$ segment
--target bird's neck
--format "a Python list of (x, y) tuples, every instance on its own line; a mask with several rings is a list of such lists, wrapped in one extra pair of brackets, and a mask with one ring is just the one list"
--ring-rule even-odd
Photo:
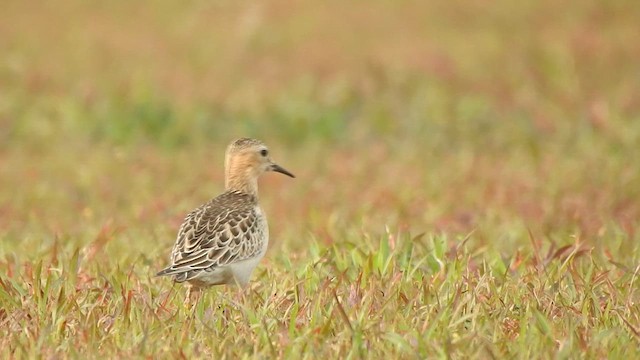
[(230, 168), (232, 169), (227, 169), (225, 180), (225, 189), (228, 191), (239, 191), (253, 196), (257, 198), (258, 194), (258, 188), (257, 177), (252, 174), (249, 169), (236, 169)]

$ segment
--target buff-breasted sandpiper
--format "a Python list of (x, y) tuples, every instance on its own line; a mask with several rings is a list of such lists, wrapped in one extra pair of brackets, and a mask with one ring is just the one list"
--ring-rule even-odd
[(231, 143), (227, 149), (225, 159), (225, 192), (189, 213), (180, 228), (171, 254), (169, 266), (157, 273), (157, 276), (172, 276), (177, 283), (187, 282), (190, 284), (188, 302), (193, 291), (215, 285), (230, 284), (237, 284), (244, 287), (248, 282), (253, 271), (265, 254), (269, 240), (267, 219), (258, 202), (258, 177), (268, 171), (274, 171), (293, 177), (295, 176), (273, 161), (265, 144), (257, 139), (241, 138)]

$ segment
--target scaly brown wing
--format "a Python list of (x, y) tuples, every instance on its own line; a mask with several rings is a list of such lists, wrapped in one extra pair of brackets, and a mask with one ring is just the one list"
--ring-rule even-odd
[(216, 268), (256, 256), (262, 248), (258, 242), (260, 235), (258, 215), (256, 211), (256, 201), (253, 196), (238, 192), (227, 192), (217, 197), (189, 213), (180, 228), (171, 256), (171, 265), (159, 272), (157, 276), (174, 276), (177, 283), (197, 278), (201, 273), (211, 271)]

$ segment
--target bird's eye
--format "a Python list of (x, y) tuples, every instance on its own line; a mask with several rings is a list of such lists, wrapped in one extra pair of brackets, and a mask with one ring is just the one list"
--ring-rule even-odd
[(263, 148), (260, 152), (260, 154), (264, 157), (266, 157), (268, 154), (268, 150), (264, 149)]

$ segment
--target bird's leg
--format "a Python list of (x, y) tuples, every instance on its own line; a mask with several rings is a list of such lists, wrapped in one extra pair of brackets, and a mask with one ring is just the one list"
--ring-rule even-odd
[(247, 300), (250, 299), (251, 293), (253, 291), (250, 285), (246, 285), (241, 288), (240, 296), (240, 300), (241, 300), (243, 304), (246, 303)]
[(232, 297), (226, 297), (229, 306), (223, 307), (219, 307), (222, 312), (222, 317), (225, 323), (232, 320), (232, 312), (236, 311), (240, 312), (244, 312), (244, 308), (247, 296), (245, 295), (248, 287), (244, 286), (239, 286), (236, 288)]
[(184, 302), (184, 306), (189, 310), (195, 308), (201, 297), (202, 293), (200, 286), (190, 285), (188, 287), (186, 296)]
[(246, 284), (242, 285), (239, 285), (237, 290), (235, 294), (235, 297), (234, 302), (237, 308), (240, 309), (247, 305), (247, 301), (250, 300), (252, 290), (250, 285)]

